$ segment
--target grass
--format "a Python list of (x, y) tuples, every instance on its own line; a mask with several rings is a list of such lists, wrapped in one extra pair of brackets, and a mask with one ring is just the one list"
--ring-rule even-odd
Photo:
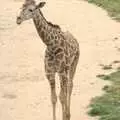
[[(108, 75), (98, 75), (97, 77), (100, 77), (102, 79), (108, 80), (112, 82), (112, 85), (108, 86), (109, 85), (104, 86), (103, 90), (105, 90), (105, 94), (103, 96), (97, 97), (92, 100), (91, 105), (90, 104), (91, 110), (89, 112), (90, 115), (93, 116), (100, 116), (99, 119), (100, 120), (120, 120), (120, 70), (117, 70), (117, 71)], [(105, 79), (106, 77), (107, 76), (107, 79)]]
[(119, 21), (120, 21), (120, 0), (87, 0), (88, 2), (93, 3), (100, 7), (105, 8), (103, 9), (107, 10), (108, 14), (115, 19)]

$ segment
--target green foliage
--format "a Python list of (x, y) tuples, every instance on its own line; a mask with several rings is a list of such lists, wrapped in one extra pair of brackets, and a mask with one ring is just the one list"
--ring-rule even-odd
[(88, 0), (88, 2), (93, 3), (94, 3), (99, 6), (107, 10), (109, 15), (113, 17), (117, 20), (120, 20), (120, 0)]
[[(106, 80), (110, 80), (112, 83), (111, 87), (110, 85), (109, 87), (108, 85), (103, 88), (106, 92), (103, 96), (94, 98), (92, 101), (91, 106), (90, 104), (91, 110), (89, 112), (90, 115), (93, 116), (100, 116), (99, 120), (120, 120), (120, 71), (116, 71), (118, 72), (110, 73), (112, 74), (108, 75), (107, 76), (108, 79)], [(101, 78), (104, 79), (104, 78), (103, 74)]]

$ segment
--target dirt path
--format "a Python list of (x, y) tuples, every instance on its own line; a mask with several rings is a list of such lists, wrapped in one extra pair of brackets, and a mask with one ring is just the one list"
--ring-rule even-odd
[[(40, 120), (41, 118), (45, 120), (52, 120), (52, 109), (50, 99), (49, 84), (45, 77), (44, 72), (44, 64), (43, 64), (45, 45), (41, 41), (38, 36), (34, 26), (31, 21), (24, 22), (21, 26), (17, 26), (15, 22), (17, 14), (22, 3), (20, 0), (12, 1), (14, 0), (4, 0), (0, 5), (0, 24), (0, 120)], [(120, 35), (120, 24), (110, 19), (105, 12), (101, 9), (95, 6), (83, 1), (69, 0), (69, 2), (66, 0), (52, 0), (52, 2), (47, 0), (47, 4), (43, 11), (47, 19), (51, 21), (60, 25), (64, 30), (66, 29), (72, 32), (74, 36), (78, 39), (81, 49), (81, 55), (77, 69), (77, 72), (74, 81), (74, 88), (72, 97), (72, 101), (71, 110), (72, 116), (71, 120), (94, 120), (86, 114), (88, 106), (92, 97), (102, 94), (101, 89), (105, 83), (102, 81), (96, 78), (96, 75), (102, 72), (100, 69), (99, 64), (104, 63), (106, 64), (114, 60), (120, 59), (120, 52), (117, 51), (115, 47), (120, 45), (119, 39)], [(57, 105), (57, 120), (61, 120), (61, 107), (59, 103)], [(59, 93), (59, 81), (57, 81), (58, 91)], [(118, 39), (113, 39), (118, 36)]]

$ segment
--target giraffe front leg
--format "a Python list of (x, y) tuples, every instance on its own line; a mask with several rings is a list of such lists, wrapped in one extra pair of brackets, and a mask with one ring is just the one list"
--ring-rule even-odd
[(70, 113), (70, 109), (71, 97), (73, 86), (73, 80), (75, 73), (77, 64), (78, 64), (79, 57), (79, 53), (78, 52), (72, 64), (71, 63), (71, 67), (68, 72), (68, 76), (67, 87), (67, 120), (70, 120), (70, 116), (71, 118)]
[(67, 120), (67, 110), (66, 112), (67, 108), (66, 110), (67, 106), (67, 79), (65, 75), (60, 75), (60, 84), (61, 88), (59, 98), (62, 106), (62, 110), (63, 120)]
[(65, 101), (64, 88), (61, 88), (59, 98), (61, 103), (62, 109), (62, 117), (63, 115), (62, 119), (65, 120), (66, 120), (65, 117), (66, 117), (65, 114), (65, 102), (63, 101)]
[(70, 79), (67, 83), (67, 103), (66, 110), (67, 114), (66, 112), (67, 117), (66, 115), (67, 119), (68, 120), (70, 120), (71, 115), (70, 114), (70, 109), (71, 97), (73, 85), (73, 83)]
[(72, 79), (67, 79), (70, 78), (66, 75), (68, 74), (63, 74), (65, 75), (60, 75), (60, 83), (61, 87), (60, 96), (59, 96), (62, 107), (63, 116), (63, 120), (70, 120), (70, 107), (71, 97), (73, 85), (73, 83)]
[(56, 120), (56, 106), (57, 98), (55, 84), (55, 74), (53, 73), (48, 74), (46, 75), (50, 85), (51, 89), (51, 100), (53, 108), (53, 120)]

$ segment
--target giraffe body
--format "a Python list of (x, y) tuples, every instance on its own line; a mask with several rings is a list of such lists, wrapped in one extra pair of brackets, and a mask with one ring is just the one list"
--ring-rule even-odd
[[(61, 33), (58, 40), (58, 44), (55, 44), (54, 42), (49, 46), (47, 47), (46, 52), (45, 61), (46, 69), (48, 68), (49, 71), (50, 67), (48, 64), (50, 63), (54, 63), (53, 64), (51, 67), (53, 67), (52, 69), (54, 72), (61, 73), (65, 70), (62, 69), (67, 69), (69, 70), (71, 66), (72, 62), (73, 63), (76, 56), (77, 55), (79, 54), (78, 43), (76, 42), (76, 38), (75, 40), (72, 35), (71, 38), (69, 35), (69, 38), (66, 34), (62, 33), (62, 35)], [(53, 41), (55, 41), (54, 39)]]
[(47, 47), (46, 47), (44, 63), (45, 63), (45, 70), (46, 76), (49, 82), (51, 89), (51, 100), (53, 107), (53, 120), (56, 120), (56, 105), (57, 99), (55, 81), (55, 74), (58, 73), (60, 80), (60, 84), (61, 88), (59, 98), (62, 106), (63, 116), (63, 120), (70, 120), (70, 104), (71, 96), (73, 85), (73, 79), (76, 69), (77, 64), (79, 59), (79, 45), (77, 41), (70, 32), (62, 32), (61, 28), (57, 25), (54, 25), (46, 20), (41, 11), (42, 10), (38, 9), (43, 7), (45, 3), (43, 2), (42, 2), (38, 5), (35, 4), (35, 1), (31, 0), (26, 0), (19, 17), (17, 17), (17, 24), (19, 24), (28, 19), (32, 18), (38, 33), (43, 42), (45, 43)]

